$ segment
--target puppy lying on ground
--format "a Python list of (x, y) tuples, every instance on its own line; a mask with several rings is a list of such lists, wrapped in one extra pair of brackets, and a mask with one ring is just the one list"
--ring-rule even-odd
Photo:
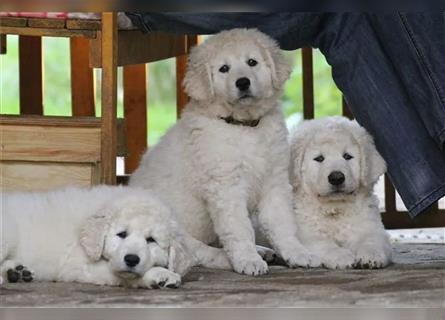
[(91, 189), (70, 188), (44, 193), (7, 193), (2, 195), (1, 244), (0, 258), (2, 277), (12, 282), (37, 280), (42, 281), (79, 282), (103, 285), (124, 285), (132, 287), (154, 288), (159, 287), (177, 287), (181, 281), (181, 276), (192, 266), (199, 265), (232, 269), (223, 250), (209, 247), (185, 234), (178, 227), (169, 209), (155, 197), (145, 190), (107, 186), (99, 186)]
[(379, 268), (386, 266), (391, 261), (391, 247), (388, 236), (382, 224), (378, 206), (378, 200), (373, 193), (374, 185), (387, 168), (384, 161), (375, 148), (372, 137), (354, 121), (341, 117), (329, 117), (327, 118), (307, 121), (297, 127), (290, 137), (291, 151), (291, 182), (294, 188), (295, 213), (299, 230), (299, 236), (305, 246), (313, 253), (321, 257), (323, 265), (329, 268), (346, 268), (350, 267)]
[(130, 185), (153, 189), (178, 212), (178, 220), (192, 236), (208, 244), (221, 242), (236, 272), (252, 275), (265, 274), (269, 269), (256, 250), (254, 231), (249, 217), (255, 213), (261, 228), (274, 249), (291, 267), (320, 265), (318, 257), (312, 255), (300, 244), (292, 211), (291, 188), (288, 178), (289, 152), (286, 127), (279, 101), (283, 86), (291, 71), (274, 40), (254, 29), (234, 29), (217, 34), (192, 50), (184, 83), (186, 91), (191, 98), (181, 118), (167, 133), (156, 146), (145, 154), (139, 167), (130, 179)]

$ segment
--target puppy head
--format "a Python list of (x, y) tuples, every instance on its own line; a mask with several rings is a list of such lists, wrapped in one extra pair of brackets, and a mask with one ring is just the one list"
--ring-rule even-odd
[(260, 100), (278, 97), (285, 82), (289, 76), (291, 70), (289, 65), (284, 58), (276, 42), (271, 38), (255, 29), (233, 29), (228, 31), (223, 31), (208, 39), (202, 44), (192, 49), (184, 82), (185, 89), (189, 96), (198, 101), (208, 101), (213, 100), (222, 102), (230, 108), (260, 108)]
[(386, 166), (384, 161), (375, 148), (372, 137), (361, 127), (355, 122), (342, 117), (328, 117), (326, 118), (307, 121), (296, 129), (291, 138), (291, 180), (294, 188), (301, 188), (307, 193), (317, 197), (321, 201), (343, 201), (354, 195), (360, 188), (372, 189), (381, 174), (385, 172)]
[(180, 244), (180, 236), (176, 226), (172, 221), (172, 216), (169, 208), (147, 192), (143, 191), (116, 199), (107, 204), (93, 216), (86, 220), (82, 230), (80, 242), (89, 258), (93, 261), (97, 261), (102, 258), (108, 261), (113, 272), (118, 276), (127, 280), (131, 280), (141, 277), (151, 268), (155, 266), (167, 267), (176, 272), (187, 270), (193, 263), (192, 255), (184, 251), (188, 248)]

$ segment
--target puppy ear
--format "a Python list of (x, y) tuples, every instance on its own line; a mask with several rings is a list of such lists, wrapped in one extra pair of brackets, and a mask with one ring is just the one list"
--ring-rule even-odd
[(386, 163), (377, 150), (375, 146), (374, 141), (371, 135), (362, 127), (355, 121), (353, 121), (354, 129), (352, 130), (354, 137), (358, 143), (360, 150), (360, 180), (362, 185), (366, 187), (373, 187), (378, 180), (380, 176), (386, 172)]
[(181, 240), (183, 238), (181, 237), (172, 240), (169, 249), (168, 265), (168, 269), (173, 272), (180, 274), (182, 276), (184, 275), (196, 264), (193, 253), (190, 251), (185, 242)]
[(290, 64), (284, 56), (282, 52), (279, 47), (277, 42), (268, 36), (262, 33), (258, 32), (256, 39), (259, 45), (262, 50), (263, 57), (271, 71), (272, 77), (272, 83), (275, 89), (280, 90), (289, 77), (291, 73), (292, 69)]
[(208, 57), (205, 56), (205, 49), (199, 46), (195, 46), (192, 50), (189, 56), (187, 67), (187, 69), (183, 83), (185, 91), (191, 98), (195, 100), (202, 101), (210, 100), (214, 95), (213, 84), (210, 67), (206, 61), (208, 61)]
[(108, 230), (111, 218), (110, 219), (110, 214), (107, 209), (102, 209), (94, 215), (88, 218), (85, 222), (81, 230), (80, 235), (80, 243), (88, 257), (93, 261), (98, 261), (101, 257), (104, 247), (106, 232), (107, 234)]
[(301, 182), (302, 177), (301, 173), (303, 160), (305, 155), (305, 151), (308, 143), (308, 141), (311, 136), (309, 131), (314, 120), (308, 120), (300, 124), (291, 131), (289, 140), (290, 148), (290, 164), (289, 168), (290, 182), (294, 189), (298, 188)]

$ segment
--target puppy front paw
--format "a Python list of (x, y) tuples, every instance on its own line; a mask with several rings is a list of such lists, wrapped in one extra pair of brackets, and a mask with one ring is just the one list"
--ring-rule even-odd
[(6, 274), (8, 282), (13, 283), (22, 282), (20, 281), (26, 282), (30, 282), (32, 281), (34, 277), (34, 273), (29, 269), (20, 264), (13, 268), (9, 268), (6, 272)]
[(331, 250), (323, 255), (322, 262), (323, 266), (329, 269), (343, 269), (352, 268), (354, 264), (355, 260), (353, 253), (350, 250), (342, 248), (336, 248)]
[(312, 267), (317, 267), (321, 266), (321, 259), (316, 255), (311, 253), (306, 250), (301, 250), (301, 249), (291, 254), (283, 254), (283, 259), (290, 268), (305, 267), (303, 268)]
[(355, 257), (354, 268), (369, 269), (377, 269), (386, 267), (390, 263), (391, 259), (391, 254), (386, 252), (383, 248), (367, 246), (365, 246), (358, 249)]
[(144, 287), (154, 289), (165, 288), (178, 288), (181, 283), (181, 276), (178, 274), (164, 268), (158, 267), (154, 267), (145, 273), (143, 279)]
[(257, 254), (256, 255), (240, 257), (231, 262), (234, 270), (238, 273), (255, 276), (259, 275), (268, 274), (268, 267), (266, 262)]

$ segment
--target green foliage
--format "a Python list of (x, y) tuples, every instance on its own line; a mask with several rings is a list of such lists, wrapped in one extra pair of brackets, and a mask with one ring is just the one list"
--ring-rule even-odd
[[(149, 144), (153, 145), (175, 121), (176, 113), (176, 99), (175, 58), (149, 64), (148, 99), (148, 136)], [(48, 115), (71, 116), (70, 70), (69, 53), (69, 40), (60, 38), (44, 38), (43, 42), (44, 54), (44, 113)], [(18, 38), (14, 36), (8, 36), (7, 55), (0, 55), (0, 114), (19, 114), (18, 55)], [(316, 117), (339, 114), (341, 110), (341, 94), (333, 82), (331, 75), (331, 70), (324, 57), (318, 50), (314, 50), (315, 108)], [(285, 52), (289, 59), (293, 60), (294, 68), (291, 77), (286, 85), (283, 97), (283, 104), (285, 112), (288, 117), (297, 113), (302, 113), (302, 85), (301, 50)], [(118, 78), (118, 116), (122, 118), (123, 112), (122, 71), (119, 67)], [(100, 117), (100, 70), (96, 70), (96, 112)]]

